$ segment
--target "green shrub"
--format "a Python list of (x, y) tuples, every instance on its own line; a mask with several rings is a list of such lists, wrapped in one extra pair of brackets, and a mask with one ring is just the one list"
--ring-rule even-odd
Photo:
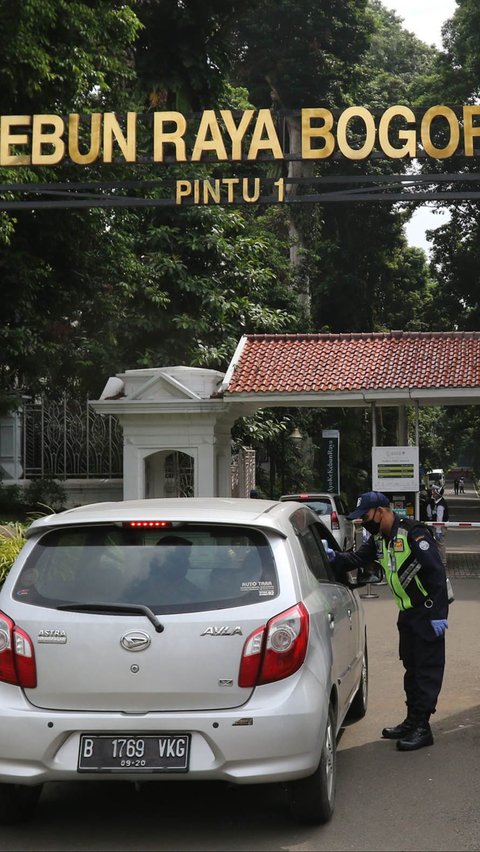
[(23, 489), (16, 485), (4, 485), (0, 480), (0, 513), (5, 514), (18, 514), (23, 512), (25, 508)]
[(45, 478), (31, 481), (25, 491), (24, 499), (29, 509), (36, 509), (40, 506), (49, 510), (49, 512), (57, 512), (63, 510), (66, 504), (66, 493), (64, 488), (57, 480)]
[(0, 526), (0, 585), (3, 583), (12, 565), (23, 546), (25, 542), (25, 535), (26, 525), (19, 523), (7, 523)]

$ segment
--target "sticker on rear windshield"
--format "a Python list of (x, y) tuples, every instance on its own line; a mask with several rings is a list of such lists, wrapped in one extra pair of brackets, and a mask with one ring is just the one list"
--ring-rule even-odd
[(275, 593), (274, 588), (272, 581), (266, 580), (253, 580), (249, 581), (243, 581), (241, 584), (241, 592), (256, 591), (259, 596), (274, 596)]

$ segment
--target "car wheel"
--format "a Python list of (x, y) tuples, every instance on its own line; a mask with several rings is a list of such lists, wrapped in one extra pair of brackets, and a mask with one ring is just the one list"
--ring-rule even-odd
[(42, 789), (42, 785), (30, 786), (0, 783), (0, 824), (5, 825), (14, 824), (24, 822), (31, 818), (34, 814)]
[(330, 820), (333, 814), (335, 802), (336, 776), (336, 750), (335, 715), (331, 704), (329, 710), (320, 762), (312, 776), (288, 783), (289, 802), (292, 815), (299, 822), (311, 824), (322, 824)]
[(362, 719), (365, 715), (367, 711), (368, 697), (368, 659), (367, 644), (365, 643), (360, 681), (357, 691), (350, 706), (347, 717), (351, 719)]

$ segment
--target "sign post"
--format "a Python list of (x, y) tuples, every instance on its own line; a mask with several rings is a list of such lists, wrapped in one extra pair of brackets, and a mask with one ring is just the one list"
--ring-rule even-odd
[(393, 510), (401, 516), (412, 517), (417, 513), (416, 506), (420, 486), (419, 467), (419, 446), (387, 447), (374, 446), (372, 450), (372, 485), (373, 489), (384, 493), (389, 497)]
[(340, 493), (340, 478), (339, 455), (339, 450), (340, 432), (337, 430), (322, 430), (322, 474), (323, 484), (327, 492), (336, 494)]

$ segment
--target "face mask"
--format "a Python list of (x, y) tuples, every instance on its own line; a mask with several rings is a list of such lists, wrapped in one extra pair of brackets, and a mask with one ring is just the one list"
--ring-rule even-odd
[(370, 533), (374, 535), (378, 533), (380, 529), (380, 523), (372, 519), (368, 521), (362, 521), (363, 527)]

